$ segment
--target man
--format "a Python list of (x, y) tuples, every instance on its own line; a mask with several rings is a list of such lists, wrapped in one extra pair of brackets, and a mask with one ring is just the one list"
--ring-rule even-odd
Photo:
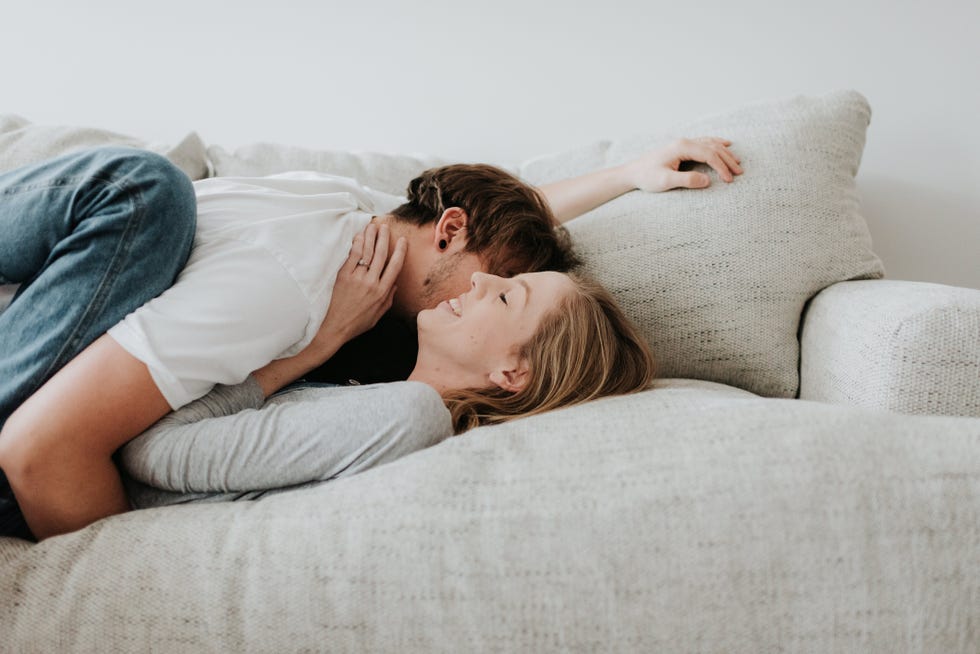
[[(541, 188), (542, 195), (506, 173), (488, 166), (454, 166), (428, 171), (410, 184), (408, 202), (384, 214), (368, 216), (372, 193), (347, 180), (276, 176), (259, 180), (207, 179), (196, 188), (197, 211), (209, 221), (193, 231), (194, 190), (156, 155), (111, 149), (69, 156), (0, 177), (0, 193), (14, 200), (0, 206), (0, 222), (5, 234), (15, 234), (0, 252), (0, 278), (23, 284), (20, 295), (0, 317), (5, 342), (0, 354), (0, 422), (0, 470), (0, 533), (20, 533), (28, 526), (38, 538), (70, 531), (129, 508), (111, 454), (171, 410), (205, 394), (214, 383), (235, 383), (272, 359), (287, 356), (308, 345), (326, 320), (345, 315), (330, 303), (331, 278), (348, 254), (347, 238), (369, 221), (382, 227), (367, 227), (360, 238), (377, 238), (381, 262), (366, 293), (374, 309), (334, 335), (336, 349), (372, 325), (390, 307), (404, 318), (464, 291), (476, 269), (506, 274), (551, 268), (566, 269), (576, 262), (556, 225), (631, 189), (662, 190), (675, 186), (704, 187), (708, 176), (676, 172), (681, 160), (707, 161), (729, 182), (738, 164), (718, 138), (709, 143), (683, 141), (629, 164)], [(190, 237), (197, 241), (177, 283), (158, 297), (187, 259)], [(17, 532), (3, 525), (4, 514), (14, 521), (21, 512), (26, 520)], [(276, 228), (285, 212), (292, 218), (288, 228)], [(319, 218), (323, 203), (333, 212), (325, 222)], [(35, 356), (23, 357), (22, 347), (33, 348)], [(34, 310), (47, 310), (51, 316), (31, 316)], [(238, 310), (251, 313), (238, 324)]]

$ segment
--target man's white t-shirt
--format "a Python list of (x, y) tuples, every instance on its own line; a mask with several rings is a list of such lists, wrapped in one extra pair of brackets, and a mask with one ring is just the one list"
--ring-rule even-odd
[(294, 355), (311, 342), (327, 313), (337, 272), (349, 255), (351, 242), (375, 214), (384, 214), (405, 200), (364, 187), (352, 179), (309, 172), (295, 172), (263, 177), (217, 177), (194, 182), (198, 205), (197, 231), (189, 260), (173, 286), (122, 320), (108, 332), (125, 350), (148, 366), (152, 379), (174, 410), (206, 394), (216, 384), (237, 384), (270, 361)]

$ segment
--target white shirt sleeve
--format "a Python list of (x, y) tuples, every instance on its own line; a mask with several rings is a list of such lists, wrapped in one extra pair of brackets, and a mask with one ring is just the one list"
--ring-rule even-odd
[(302, 290), (280, 262), (267, 250), (244, 241), (220, 239), (195, 248), (189, 261), (174, 286), (132, 313), (109, 331), (109, 335), (132, 355), (147, 365), (153, 380), (172, 408), (176, 409), (206, 394), (216, 384), (240, 384), (250, 373), (282, 355), (302, 339), (310, 320), (310, 305)]

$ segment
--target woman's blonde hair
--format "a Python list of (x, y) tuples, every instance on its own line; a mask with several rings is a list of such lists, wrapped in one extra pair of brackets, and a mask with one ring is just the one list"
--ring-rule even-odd
[(528, 364), (528, 383), (517, 394), (498, 388), (452, 390), (444, 394), (443, 398), (452, 415), (454, 430), (458, 434), (475, 427), (532, 415), (606, 396), (637, 392), (648, 387), (654, 375), (654, 360), (646, 341), (625, 315), (609, 292), (593, 280), (574, 274), (568, 274), (577, 288), (544, 317), (535, 335), (521, 347), (519, 354)]

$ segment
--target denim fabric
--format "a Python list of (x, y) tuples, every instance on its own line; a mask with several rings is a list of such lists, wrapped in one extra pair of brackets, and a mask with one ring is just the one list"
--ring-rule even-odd
[[(0, 428), (17, 407), (72, 358), (122, 318), (172, 285), (190, 253), (196, 226), (196, 199), (191, 181), (163, 156), (137, 149), (108, 147), (65, 155), (45, 162), (0, 174), (0, 282), (21, 284), (11, 304), (0, 315)], [(0, 535), (29, 535), (4, 474), (0, 470)]]

